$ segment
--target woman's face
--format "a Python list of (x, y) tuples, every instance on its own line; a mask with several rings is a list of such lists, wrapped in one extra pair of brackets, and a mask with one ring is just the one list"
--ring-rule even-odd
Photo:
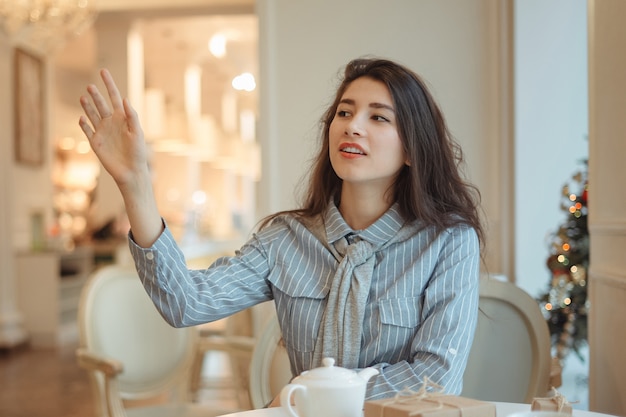
[(348, 184), (378, 187), (384, 192), (391, 186), (400, 170), (408, 161), (398, 133), (395, 111), (391, 96), (385, 84), (368, 77), (360, 77), (350, 84), (341, 98), (335, 115), (329, 127), (329, 158), (336, 173), (344, 182), (344, 186)]

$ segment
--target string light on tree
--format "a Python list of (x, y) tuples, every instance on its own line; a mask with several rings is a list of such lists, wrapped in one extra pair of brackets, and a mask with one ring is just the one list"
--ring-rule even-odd
[(551, 236), (549, 247), (551, 251), (546, 263), (551, 275), (547, 292), (540, 297), (539, 301), (548, 324), (556, 356), (562, 361), (572, 350), (582, 360), (580, 349), (587, 343), (587, 315), (589, 307), (587, 296), (587, 272), (589, 265), (589, 237), (587, 225), (587, 199), (588, 195), (587, 162), (583, 161), (584, 168), (572, 176), (570, 181), (563, 186), (561, 208), (566, 214), (566, 219)]

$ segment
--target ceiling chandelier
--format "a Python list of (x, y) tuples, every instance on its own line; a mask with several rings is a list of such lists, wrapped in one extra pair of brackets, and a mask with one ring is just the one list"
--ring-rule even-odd
[(26, 42), (46, 50), (54, 49), (69, 39), (81, 33), (89, 27), (97, 16), (96, 0), (0, 0), (0, 29), (12, 40)]

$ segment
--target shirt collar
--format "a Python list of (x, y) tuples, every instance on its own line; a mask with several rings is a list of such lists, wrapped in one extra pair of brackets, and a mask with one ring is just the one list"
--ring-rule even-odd
[(381, 246), (395, 236), (401, 228), (405, 221), (400, 214), (398, 204), (394, 203), (383, 215), (367, 228), (363, 230), (353, 230), (345, 221), (334, 202), (331, 202), (328, 206), (325, 216), (326, 233), (329, 244), (333, 244), (338, 240), (350, 234), (356, 235), (377, 247)]

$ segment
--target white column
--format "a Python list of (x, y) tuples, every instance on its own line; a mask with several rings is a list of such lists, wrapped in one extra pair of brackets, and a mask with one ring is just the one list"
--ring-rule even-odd
[[(14, 154), (4, 149), (0, 152), (0, 198), (4, 203), (0, 205), (0, 236), (4, 236), (0, 241), (0, 284), (0, 347), (12, 347), (21, 343), (26, 340), (26, 333), (23, 327), (23, 320), (16, 304), (17, 296), (15, 282), (15, 265), (11, 224), (10, 205), (6, 203), (11, 201), (12, 185), (9, 180), (12, 164), (9, 159)], [(1, 144), (2, 148), (6, 148), (7, 142), (2, 139)]]
[(187, 66), (184, 76), (184, 84), (185, 92), (184, 96), (185, 100), (185, 111), (187, 118), (187, 123), (191, 138), (190, 138), (193, 143), (197, 143), (200, 135), (201, 105), (202, 70), (199, 65), (194, 65)]
[(626, 250), (626, 195), (623, 191), (623, 185), (626, 180), (626, 143), (624, 139), (626, 104), (626, 57), (621, 52), (626, 41), (626, 28), (622, 22), (626, 12), (626, 3), (622, 0), (590, 0), (588, 4), (589, 56), (589, 222), (590, 248), (589, 292), (590, 308), (588, 321), (589, 335), (589, 410), (614, 415), (626, 415), (626, 405), (624, 394), (626, 390), (626, 358), (623, 353), (626, 348), (626, 335), (623, 330), (626, 313), (626, 272), (623, 261)]
[[(22, 316), (16, 306), (17, 295), (15, 289), (15, 275), (12, 218), (13, 184), (12, 180), (13, 160), (13, 136), (12, 101), (13, 81), (12, 65), (13, 59), (0, 59), (0, 91), (7, 93), (0, 95), (0, 126), (5, 126), (0, 131), (0, 202), (0, 246), (0, 347), (12, 347), (21, 343), (26, 339), (26, 333), (23, 327)], [(11, 57), (12, 51), (11, 45), (0, 39), (0, 56)]]

